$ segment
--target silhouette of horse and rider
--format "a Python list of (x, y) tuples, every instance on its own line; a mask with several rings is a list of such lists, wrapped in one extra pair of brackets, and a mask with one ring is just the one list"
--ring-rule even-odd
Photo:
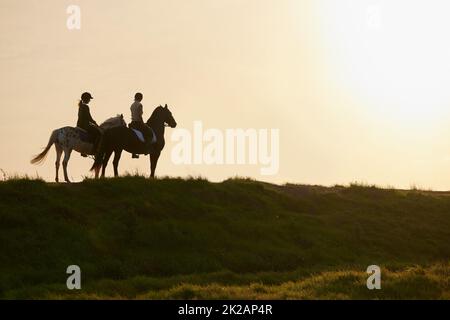
[(131, 107), (131, 123), (127, 126), (122, 114), (108, 119), (100, 125), (92, 118), (90, 111), (89, 104), (93, 97), (89, 92), (84, 92), (78, 105), (78, 119), (76, 127), (65, 127), (54, 130), (45, 149), (31, 160), (31, 164), (39, 164), (44, 161), (50, 148), (55, 144), (56, 154), (56, 160), (55, 164), (56, 172), (55, 182), (59, 182), (59, 170), (62, 154), (64, 152), (63, 166), (64, 178), (66, 182), (70, 182), (68, 176), (67, 167), (71, 152), (75, 150), (85, 157), (89, 155), (94, 156), (95, 160), (91, 170), (95, 172), (95, 176), (97, 179), (102, 168), (101, 176), (105, 177), (105, 171), (110, 157), (114, 153), (113, 165), (114, 169), (114, 176), (118, 177), (118, 167), (123, 149), (132, 154), (132, 158), (138, 158), (139, 154), (150, 155), (150, 176), (154, 178), (158, 159), (165, 145), (164, 135), (166, 125), (174, 129), (177, 124), (166, 103), (165, 107), (159, 106), (154, 110), (147, 122), (143, 122), (143, 107), (142, 103), (143, 97), (142, 93), (136, 93), (134, 101)]

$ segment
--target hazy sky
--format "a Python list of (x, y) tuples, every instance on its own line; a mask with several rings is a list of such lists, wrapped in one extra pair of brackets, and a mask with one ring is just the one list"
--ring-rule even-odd
[[(200, 175), (215, 181), (238, 175), (279, 183), (286, 182), (333, 185), (357, 181), (386, 186), (450, 189), (450, 45), (448, 39), (450, 3), (444, 0), (388, 0), (157, 0), (103, 0), (65, 1), (0, 0), (0, 146), (0, 168), (9, 173), (38, 175), (53, 181), (55, 152), (52, 148), (45, 164), (37, 167), (29, 164), (30, 158), (45, 146), (53, 129), (76, 123), (78, 98), (83, 91), (91, 91), (95, 98), (90, 105), (93, 116), (98, 122), (122, 112), (129, 121), (129, 106), (136, 91), (144, 92), (144, 116), (146, 120), (155, 106), (168, 103), (180, 127), (191, 129), (195, 120), (202, 120), (204, 128), (280, 128), (280, 170), (276, 176), (260, 176), (259, 166), (243, 165), (239, 166), (175, 165), (171, 162), (171, 128), (166, 133), (167, 144), (158, 165), (157, 174), (175, 176)], [(70, 176), (77, 182), (87, 175), (92, 162), (73, 152), (69, 165)], [(133, 161), (130, 154), (123, 153), (120, 172), (137, 170), (148, 174), (148, 157)], [(66, 9), (71, 3), (81, 7), (81, 30), (68, 30)]]

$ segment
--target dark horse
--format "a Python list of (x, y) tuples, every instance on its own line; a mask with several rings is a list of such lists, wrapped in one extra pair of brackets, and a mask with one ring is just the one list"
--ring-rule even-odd
[(165, 107), (160, 106), (155, 109), (146, 124), (153, 130), (153, 133), (156, 137), (156, 142), (151, 145), (150, 149), (146, 148), (145, 143), (138, 139), (136, 135), (132, 129), (125, 127), (121, 127), (113, 128), (105, 132), (101, 141), (98, 154), (96, 155), (96, 159), (90, 171), (98, 170), (102, 167), (101, 177), (105, 177), (105, 169), (112, 154), (114, 151), (113, 167), (114, 165), (114, 176), (118, 177), (118, 166), (122, 151), (125, 150), (130, 153), (137, 154), (150, 154), (150, 159), (151, 177), (154, 177), (157, 163), (161, 152), (165, 145), (164, 133), (166, 124), (174, 129), (177, 124), (166, 104)]

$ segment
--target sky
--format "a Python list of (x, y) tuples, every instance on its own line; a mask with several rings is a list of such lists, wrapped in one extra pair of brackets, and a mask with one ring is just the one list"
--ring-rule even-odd
[[(83, 91), (90, 91), (95, 98), (90, 105), (92, 115), (99, 122), (117, 114), (123, 114), (130, 121), (130, 107), (135, 92), (143, 92), (144, 118), (148, 118), (156, 106), (167, 103), (178, 123), (178, 128), (193, 131), (194, 121), (201, 121), (204, 128), (213, 128), (223, 131), (234, 128), (279, 129), (279, 171), (272, 175), (261, 175), (260, 166), (251, 164), (235, 165), (175, 164), (170, 156), (176, 142), (171, 140), (174, 129), (166, 130), (166, 145), (157, 168), (157, 176), (201, 176), (217, 182), (238, 175), (270, 182), (330, 185), (357, 182), (387, 187), (450, 190), (450, 44), (448, 40), (450, 2), (442, 0), (193, 0), (77, 0), (0, 0), (0, 168), (8, 175), (38, 175), (49, 181), (54, 179), (54, 148), (42, 166), (30, 165), (30, 159), (46, 145), (52, 130), (76, 124), (78, 99)], [(73, 153), (69, 163), (69, 175), (74, 182), (89, 177), (92, 161)], [(142, 156), (137, 161), (124, 152), (119, 171), (149, 174), (149, 159)], [(66, 24), (69, 15), (66, 11), (70, 5), (78, 5), (81, 11), (81, 29), (69, 30)], [(111, 163), (106, 174), (112, 175)]]

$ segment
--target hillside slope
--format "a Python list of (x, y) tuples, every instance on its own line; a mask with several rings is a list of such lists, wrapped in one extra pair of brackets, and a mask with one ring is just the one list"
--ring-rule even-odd
[[(331, 188), (293, 185), (279, 186), (254, 181), (237, 179), (214, 183), (203, 180), (162, 179), (152, 181), (137, 176), (96, 181), (88, 180), (78, 184), (48, 184), (41, 181), (13, 180), (0, 183), (0, 298), (439, 298), (450, 299), (450, 195), (445, 193), (389, 190), (357, 186)], [(366, 287), (366, 267), (374, 263), (382, 268), (383, 290), (368, 291)], [(66, 267), (75, 264), (82, 269), (82, 291), (66, 290)]]

